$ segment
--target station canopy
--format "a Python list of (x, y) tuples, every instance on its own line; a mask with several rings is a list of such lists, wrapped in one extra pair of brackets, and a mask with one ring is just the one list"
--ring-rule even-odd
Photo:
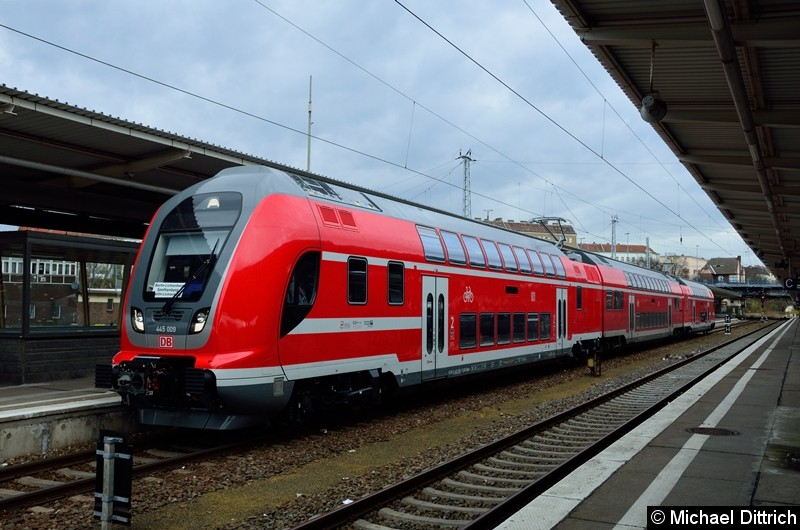
[[(800, 2), (792, 0), (550, 0), (637, 108), (644, 107), (643, 115), (764, 265), (779, 278), (795, 277), (800, 271), (800, 63)], [(3, 175), (3, 192), (0, 196), (0, 223), (141, 238), (156, 208), (172, 194), (234, 165), (259, 164), (282, 168), (281, 164), (176, 135), (0, 85), (0, 169)]]

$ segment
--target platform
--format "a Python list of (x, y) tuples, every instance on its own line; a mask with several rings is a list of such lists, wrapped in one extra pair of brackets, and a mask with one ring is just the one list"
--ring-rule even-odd
[(736, 517), (741, 507), (760, 508), (766, 513), (787, 508), (800, 515), (800, 442), (800, 321), (795, 318), (783, 324), (614, 444), (554, 486), (498, 527), (503, 530), (526, 530), (539, 529), (580, 530), (648, 528), (648, 507), (735, 507)]
[(121, 406), (119, 394), (108, 390), (94, 388), (94, 377), (27, 385), (0, 387), (0, 465), (9, 459), (30, 454), (42, 454), (92, 442), (98, 439), (101, 430), (105, 429), (132, 433), (133, 424)]

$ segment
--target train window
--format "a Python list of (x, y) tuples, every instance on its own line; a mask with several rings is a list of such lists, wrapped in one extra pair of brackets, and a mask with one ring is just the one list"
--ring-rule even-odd
[(462, 235), (462, 239), (466, 247), (469, 259), (469, 264), (474, 267), (485, 268), (486, 264), (485, 256), (477, 238), (470, 236)]
[(448, 255), (448, 259), (451, 264), (462, 265), (466, 265), (466, 253), (457, 234), (445, 231), (441, 231), (441, 235), (445, 245)]
[(631, 274), (628, 272), (624, 272), (624, 274), (626, 281), (628, 287), (632, 287), (632, 281)]
[(617, 310), (622, 310), (624, 307), (624, 293), (621, 291), (618, 290), (614, 291), (614, 309)]
[(548, 313), (542, 313), (540, 316), (540, 336), (542, 340), (550, 339), (551, 321), (551, 315)]
[(367, 300), (367, 259), (358, 257), (350, 257), (348, 260), (348, 302), (351, 304), (366, 304)]
[(566, 271), (564, 266), (561, 260), (560, 256), (554, 255), (550, 255), (556, 270), (556, 275), (560, 278), (566, 278)]
[(513, 316), (512, 328), (513, 338), (513, 343), (518, 343), (525, 342), (526, 335), (525, 328), (526, 321), (526, 317), (525, 313), (514, 313)]
[(182, 299), (197, 300), (201, 297), (210, 274), (232, 228), (238, 220), (241, 211), (242, 194), (234, 192), (193, 195), (180, 202), (165, 218), (159, 229), (158, 240), (153, 251), (145, 286), (144, 298), (149, 301)]
[(391, 305), (402, 305), (404, 302), (404, 264), (399, 262), (389, 262), (387, 265), (388, 302)]
[(539, 340), (539, 313), (529, 313), (527, 316), (527, 340), (531, 342)]
[(495, 339), (495, 319), (493, 313), (480, 313), (480, 346), (489, 346), (494, 345)]
[(576, 287), (576, 309), (580, 310), (581, 308), (582, 310), (582, 288), (583, 287), (580, 286)]
[(541, 276), (545, 274), (544, 266), (541, 260), (541, 256), (534, 250), (528, 249), (528, 253), (532, 263), (534, 273)]
[(511, 340), (511, 317), (510, 313), (498, 313), (497, 318), (497, 344), (509, 344)]
[(531, 274), (532, 272), (530, 261), (524, 249), (514, 246), (516, 247), (512, 247), (520, 267), (520, 271), (525, 274)]
[(281, 317), (281, 336), (285, 335), (297, 326), (309, 313), (316, 299), (318, 288), (320, 252), (308, 252), (301, 257), (292, 271), (284, 300), (284, 305)]
[(540, 254), (544, 265), (547, 276), (556, 276), (556, 270), (550, 255), (544, 252)]
[(488, 261), (489, 269), (502, 270), (502, 263), (500, 255), (494, 242), (483, 239), (482, 238), (481, 242), (486, 254)]
[(445, 301), (443, 293), (439, 293), (437, 300), (437, 327), (438, 331), (437, 342), (437, 348), (439, 352), (444, 352), (444, 342), (446, 333), (445, 330)]
[(425, 258), (430, 261), (439, 262), (445, 262), (445, 255), (441, 240), (436, 230), (427, 227), (417, 226), (417, 230), (421, 240), (423, 247)]
[(426, 300), (426, 350), (429, 355), (433, 350), (434, 332), (433, 297), (433, 293), (428, 293)]
[(499, 248), (505, 265), (505, 269), (510, 272), (517, 272), (519, 269), (518, 264), (511, 248), (508, 244), (498, 243), (498, 248)]
[(474, 348), (477, 344), (477, 317), (475, 313), (465, 313), (460, 315), (460, 320), (459, 343), (461, 349)]
[(333, 184), (329, 184), (321, 180), (313, 178), (290, 173), (290, 175), (295, 181), (308, 195), (316, 197), (322, 197), (347, 204), (378, 211), (380, 210), (377, 206), (368, 196), (361, 192)]
[(232, 227), (237, 221), (241, 211), (242, 195), (236, 192), (218, 193), (194, 195), (181, 202), (164, 220), (161, 227), (161, 231), (194, 231), (201, 229), (227, 227)]

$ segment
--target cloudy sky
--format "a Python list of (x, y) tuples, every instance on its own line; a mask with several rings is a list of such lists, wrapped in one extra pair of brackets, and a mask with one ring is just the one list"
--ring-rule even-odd
[(0, 0), (0, 84), (306, 170), (308, 162), (309, 87), (312, 100), (310, 166), (311, 171), (457, 213), (464, 213), (464, 155), (470, 153), (471, 217), (519, 220), (545, 216), (565, 218), (573, 224), (581, 242), (610, 243), (615, 217), (617, 243), (649, 244), (657, 253), (712, 257), (741, 255), (745, 266), (759, 263), (721, 214), (547, 0), (315, 0)]

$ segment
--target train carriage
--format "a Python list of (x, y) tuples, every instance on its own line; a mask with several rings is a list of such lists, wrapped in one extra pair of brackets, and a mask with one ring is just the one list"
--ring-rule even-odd
[[(98, 368), (98, 385), (114, 387), (138, 413), (140, 423), (227, 430), (264, 422), (283, 412), (296, 417), (336, 404), (379, 400), (384, 390), (567, 356), (579, 357), (621, 339), (649, 340), (654, 314), (666, 314), (664, 275), (588, 257), (573, 260), (552, 243), (301, 172), (286, 172), (260, 167), (232, 168), (173, 197), (158, 211), (141, 246), (127, 296), (121, 348), (110, 365)], [(614, 293), (612, 310), (607, 309), (609, 290), (624, 292), (622, 305), (646, 302), (630, 284), (630, 271), (664, 281), (648, 283), (655, 304), (634, 314), (618, 310)], [(691, 306), (703, 311), (700, 288), (684, 286), (695, 298)]]

